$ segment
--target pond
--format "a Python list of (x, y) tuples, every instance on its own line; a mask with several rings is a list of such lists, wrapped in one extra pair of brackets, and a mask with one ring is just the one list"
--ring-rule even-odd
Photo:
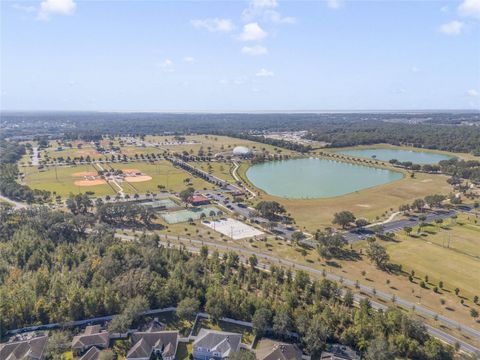
[(302, 158), (289, 160), (268, 162), (251, 166), (246, 172), (246, 176), (252, 184), (271, 195), (293, 199), (326, 198), (344, 195), (368, 188), (389, 183), (404, 177), (401, 173), (394, 171), (316, 158)]
[(405, 162), (409, 161), (415, 164), (435, 164), (443, 160), (447, 160), (452, 158), (451, 156), (425, 151), (417, 151), (398, 149), (370, 148), (368, 149), (357, 149), (336, 151), (339, 153), (357, 157), (370, 158), (374, 158), (385, 161), (395, 159), (401, 162)]

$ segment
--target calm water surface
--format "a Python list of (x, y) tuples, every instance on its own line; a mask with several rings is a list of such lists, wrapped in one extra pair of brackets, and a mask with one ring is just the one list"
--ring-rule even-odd
[(342, 195), (391, 182), (402, 178), (402, 174), (394, 171), (344, 163), (329, 160), (313, 158), (304, 158), (270, 162), (254, 165), (247, 170), (246, 175), (255, 186), (274, 196), (299, 199), (305, 198), (328, 198)]
[(447, 155), (439, 154), (426, 151), (416, 151), (393, 149), (371, 148), (373, 149), (366, 149), (344, 150), (338, 151), (338, 153), (359, 157), (367, 158), (371, 158), (375, 157), (380, 160), (387, 161), (394, 159), (398, 160), (402, 162), (410, 161), (415, 164), (437, 164), (439, 161), (451, 159), (451, 157)]

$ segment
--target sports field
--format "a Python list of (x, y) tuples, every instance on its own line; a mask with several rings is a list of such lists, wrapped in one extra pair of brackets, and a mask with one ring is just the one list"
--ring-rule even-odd
[[(211, 189), (213, 185), (201, 179), (194, 177), (187, 172), (179, 168), (174, 167), (171, 163), (165, 160), (161, 160), (154, 163), (140, 162), (120, 163), (116, 163), (108, 165), (107, 168), (121, 169), (137, 169), (142, 173), (151, 177), (152, 179), (147, 181), (123, 183), (121, 184), (126, 194), (133, 194), (138, 193), (143, 194), (149, 191), (152, 192), (159, 192), (159, 186), (164, 186), (167, 191), (176, 192), (183, 191), (187, 186), (192, 186), (196, 189), (202, 189), (206, 188)], [(187, 179), (191, 180), (187, 183)]]
[[(25, 175), (24, 183), (35, 189), (51, 191), (55, 191), (57, 195), (64, 197), (72, 193), (83, 193), (87, 191), (94, 192), (95, 196), (115, 195), (117, 186), (108, 183), (97, 178), (93, 179), (93, 176), (99, 168), (92, 165), (78, 165), (69, 167), (61, 166), (53, 167), (53, 166), (40, 170), (36, 167), (27, 167), (21, 168)], [(212, 188), (213, 185), (186, 172), (173, 166), (170, 162), (163, 160), (154, 163), (140, 162), (128, 163), (102, 164), (102, 169), (138, 170), (141, 175), (125, 177), (125, 181), (117, 183), (123, 188), (125, 194), (156, 192), (160, 190), (160, 186), (164, 186), (167, 191), (178, 192), (189, 186), (192, 186), (197, 189)]]
[(115, 195), (116, 193), (108, 183), (104, 183), (92, 186), (83, 186), (79, 184), (79, 181), (83, 181), (84, 178), (78, 173), (90, 173), (94, 174), (97, 170), (91, 165), (77, 165), (79, 166), (63, 167), (50, 167), (40, 170), (36, 167), (28, 167), (20, 168), (25, 175), (24, 182), (33, 189), (45, 190), (53, 192), (60, 196), (65, 197), (72, 193), (84, 193), (87, 191), (91, 191), (97, 196)]

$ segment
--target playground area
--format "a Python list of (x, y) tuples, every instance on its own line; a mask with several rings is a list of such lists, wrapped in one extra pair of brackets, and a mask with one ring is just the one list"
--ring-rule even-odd
[(195, 221), (200, 219), (203, 217), (209, 217), (216, 216), (222, 214), (221, 210), (216, 207), (212, 206), (207, 206), (203, 207), (199, 207), (169, 212), (163, 212), (159, 215), (169, 224), (173, 224), (190, 221), (191, 220)]
[(204, 221), (202, 224), (214, 230), (235, 240), (263, 235), (263, 232), (253, 227), (231, 218), (230, 218), (213, 221)]

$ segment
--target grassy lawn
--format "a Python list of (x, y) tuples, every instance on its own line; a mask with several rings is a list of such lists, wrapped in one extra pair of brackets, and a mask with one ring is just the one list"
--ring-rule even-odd
[(94, 192), (96, 196), (114, 195), (117, 193), (107, 184), (84, 187), (77, 186), (73, 183), (79, 179), (72, 176), (75, 172), (96, 171), (92, 165), (77, 165), (79, 166), (63, 167), (50, 167), (40, 170), (36, 167), (29, 167), (21, 168), (21, 170), (25, 175), (24, 182), (33, 189), (48, 190), (46, 191), (56, 192), (56, 194), (65, 197), (72, 193), (83, 193), (89, 191)]
[(200, 162), (196, 163), (192, 163), (193, 166), (199, 169), (209, 173), (217, 177), (235, 185), (236, 181), (233, 177), (230, 172), (233, 167), (232, 163), (226, 162)]
[(184, 181), (190, 178), (192, 186), (196, 189), (202, 189), (206, 188), (210, 189), (214, 187), (213, 185), (201, 179), (194, 177), (187, 172), (179, 168), (175, 167), (169, 162), (164, 160), (153, 163), (141, 162), (120, 163), (110, 164), (106, 167), (112, 167), (116, 169), (137, 169), (147, 175), (152, 177), (152, 180), (143, 182), (127, 183), (122, 183), (121, 185), (126, 193), (133, 194), (137, 192), (142, 194), (148, 191), (153, 192), (159, 192), (158, 185), (164, 185), (168, 191), (175, 192), (179, 192), (190, 186)]
[(217, 322), (219, 323), (214, 323), (210, 320), (205, 318), (199, 318), (197, 322), (196, 326), (193, 332), (194, 335), (197, 335), (202, 328), (225, 331), (227, 332), (240, 333), (242, 334), (242, 343), (249, 345), (253, 342), (254, 338), (254, 334), (253, 333), (252, 328), (244, 326), (234, 324), (222, 321)]
[[(178, 192), (183, 190), (189, 186), (184, 180), (191, 179), (190, 184), (196, 189), (213, 188), (213, 185), (201, 179), (195, 177), (179, 168), (175, 168), (169, 161), (160, 161), (155, 163), (139, 162), (107, 164), (102, 164), (102, 167), (106, 169), (112, 168), (119, 169), (137, 169), (153, 178), (149, 181), (132, 183), (123, 182), (121, 184), (126, 194), (133, 194), (138, 193), (143, 194), (147, 192), (159, 192), (158, 185), (164, 185), (168, 191)], [(116, 193), (110, 185), (106, 184), (91, 186), (78, 186), (73, 183), (80, 178), (73, 177), (73, 173), (87, 171), (96, 171), (93, 165), (78, 165), (69, 167), (60, 166), (56, 167), (50, 167), (40, 170), (36, 167), (25, 167), (21, 169), (25, 175), (24, 183), (34, 189), (48, 190), (65, 197), (72, 193), (83, 193), (89, 191), (94, 192), (96, 196), (103, 196), (107, 195), (114, 196)]]
[[(273, 146), (257, 142), (241, 139), (233, 138), (225, 136), (209, 135), (193, 135), (189, 136), (185, 136), (185, 141), (196, 141), (196, 144), (180, 145), (169, 145), (161, 146), (161, 149), (167, 149), (172, 152), (180, 153), (184, 151), (191, 152), (195, 156), (202, 147), (206, 154), (210, 151), (212, 155), (218, 153), (230, 151), (237, 146), (245, 146), (258, 151), (264, 150), (272, 153), (293, 154), (292, 151), (285, 149), (277, 148)], [(173, 136), (146, 136), (146, 141), (157, 142), (174, 141)]]
[(193, 350), (193, 344), (191, 343), (187, 343), (179, 342), (178, 344), (177, 351), (175, 359), (178, 360), (185, 360), (189, 359), (189, 355), (192, 354)]
[(409, 236), (404, 234), (397, 237), (398, 243), (384, 242), (393, 262), (403, 265), (406, 271), (414, 270), (417, 276), (422, 278), (427, 274), (432, 285), (438, 285), (438, 281), (443, 281), (445, 287), (451, 291), (457, 287), (461, 289), (461, 293), (469, 297), (480, 294), (480, 280), (471, 274), (480, 274), (480, 226), (475, 223), (477, 219), (472, 215), (463, 214), (454, 222), (446, 221), (444, 226), (434, 225), (425, 227), (421, 235)]

